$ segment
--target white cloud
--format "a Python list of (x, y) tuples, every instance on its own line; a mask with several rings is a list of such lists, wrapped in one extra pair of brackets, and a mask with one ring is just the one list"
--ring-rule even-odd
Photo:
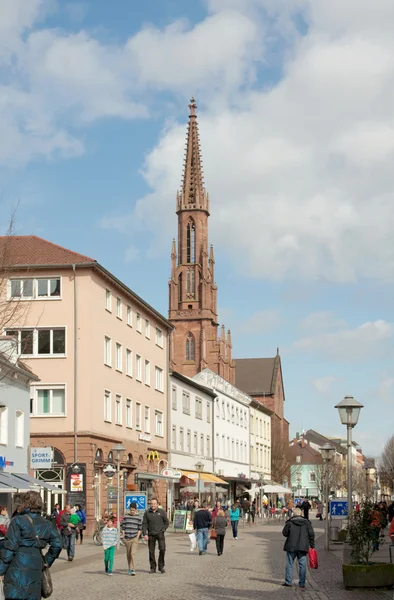
[(325, 331), (335, 329), (341, 327), (346, 326), (346, 322), (342, 319), (338, 319), (331, 311), (316, 311), (318, 312), (311, 313), (300, 322), (299, 327), (304, 330), (309, 331)]
[(381, 379), (378, 391), (379, 396), (386, 402), (394, 402), (394, 378), (389, 376)]
[(139, 257), (140, 253), (140, 249), (135, 246), (131, 245), (126, 249), (125, 254), (125, 261), (128, 262), (132, 262), (136, 260)]
[(324, 395), (330, 392), (332, 386), (337, 380), (334, 376), (328, 375), (330, 376), (326, 376), (312, 380), (312, 384), (313, 386), (319, 393)]
[(281, 317), (279, 311), (276, 309), (264, 309), (253, 313), (250, 317), (238, 323), (237, 330), (249, 334), (262, 333), (271, 330), (276, 327), (281, 323)]
[(308, 352), (314, 354), (319, 353), (334, 360), (346, 362), (354, 362), (367, 360), (374, 356), (375, 360), (382, 356), (387, 356), (387, 352), (390, 347), (392, 353), (392, 343), (394, 335), (394, 324), (381, 320), (377, 320), (372, 322), (367, 322), (354, 328), (346, 327), (340, 328), (335, 331), (324, 331), (312, 336), (301, 338), (293, 344), (293, 350)]

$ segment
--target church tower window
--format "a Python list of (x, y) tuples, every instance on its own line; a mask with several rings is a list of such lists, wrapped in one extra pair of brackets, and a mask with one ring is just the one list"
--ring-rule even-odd
[(195, 226), (194, 222), (189, 222), (187, 226), (187, 263), (195, 263)]
[(186, 339), (186, 360), (191, 361), (195, 361), (195, 343), (194, 336), (190, 333), (189, 333)]
[(183, 298), (182, 281), (182, 273), (179, 274), (178, 283), (178, 296), (179, 302), (182, 302)]
[(190, 269), (187, 272), (187, 292), (190, 296), (194, 297), (195, 295), (195, 271)]

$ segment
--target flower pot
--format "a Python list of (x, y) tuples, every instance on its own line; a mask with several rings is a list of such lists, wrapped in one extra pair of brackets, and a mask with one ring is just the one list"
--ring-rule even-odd
[(375, 563), (366, 565), (358, 564), (342, 564), (344, 585), (346, 589), (353, 588), (377, 588), (382, 587), (389, 588), (394, 586), (394, 564), (388, 563)]

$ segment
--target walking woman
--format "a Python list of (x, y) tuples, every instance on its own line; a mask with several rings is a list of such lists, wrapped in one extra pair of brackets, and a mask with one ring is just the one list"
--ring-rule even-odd
[(80, 504), (76, 504), (75, 507), (76, 512), (75, 514), (79, 517), (80, 521), (80, 522), (77, 527), (76, 534), (76, 539), (78, 542), (78, 537), (81, 545), (83, 542), (83, 531), (86, 530), (86, 515), (85, 510), (83, 510)]
[(214, 524), (213, 526), (216, 531), (216, 543), (217, 553), (219, 557), (223, 554), (225, 533), (226, 535), (227, 520), (224, 510), (220, 509), (217, 514), (214, 520)]
[(233, 537), (234, 539), (238, 539), (238, 525), (240, 517), (240, 511), (239, 506), (238, 508), (236, 504), (233, 504), (230, 510), (230, 520), (232, 529)]
[(12, 519), (8, 528), (0, 561), (0, 576), (4, 581), (4, 599), (33, 600), (41, 600), (41, 584), (43, 560), (41, 552), (49, 544), (49, 549), (45, 556), (46, 563), (51, 566), (61, 552), (62, 544), (60, 536), (51, 522), (40, 516), (43, 506), (41, 495), (37, 492), (29, 492), (24, 495), (20, 512)]

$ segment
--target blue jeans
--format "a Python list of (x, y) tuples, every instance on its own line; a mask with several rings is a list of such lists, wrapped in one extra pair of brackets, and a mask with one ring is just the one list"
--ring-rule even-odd
[(208, 539), (208, 528), (202, 528), (197, 530), (197, 537), (198, 547), (200, 552), (205, 552), (207, 551)]
[(231, 523), (232, 530), (233, 536), (233, 538), (237, 538), (238, 534), (238, 520), (232, 520)]
[(67, 551), (68, 558), (74, 558), (75, 552), (75, 546), (76, 532), (74, 531), (69, 535), (64, 535), (64, 546), (63, 546)]
[(306, 559), (307, 553), (299, 551), (289, 552), (288, 550), (286, 559), (286, 563), (285, 582), (290, 585), (292, 584), (294, 562), (297, 557), (299, 566), (299, 587), (305, 587), (306, 571)]

